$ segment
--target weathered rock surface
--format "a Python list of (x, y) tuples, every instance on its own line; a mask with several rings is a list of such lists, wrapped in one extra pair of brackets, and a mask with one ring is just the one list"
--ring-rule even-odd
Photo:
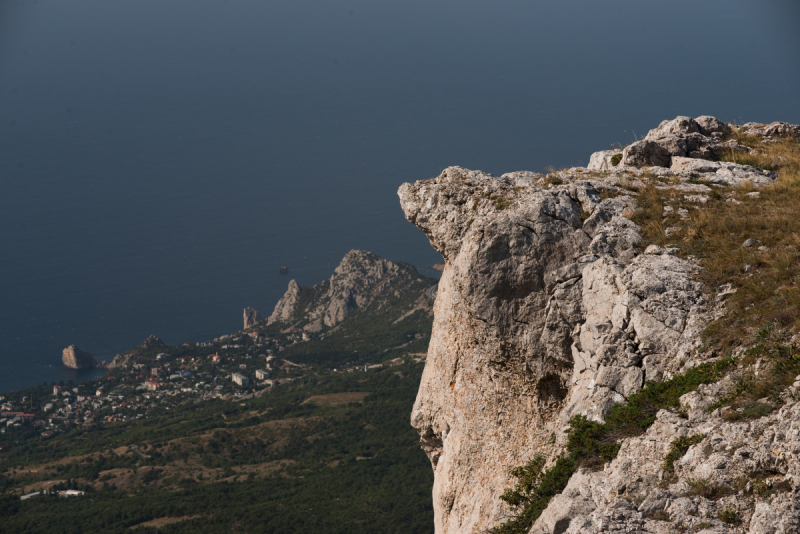
[[(675, 158), (686, 158), (716, 161), (725, 154), (735, 152), (746, 152), (750, 150), (733, 140), (723, 141), (724, 138), (732, 133), (733, 127), (713, 117), (703, 116), (696, 119), (689, 117), (678, 117), (672, 120), (664, 121), (656, 128), (650, 131), (644, 139), (634, 142), (622, 151), (621, 165), (636, 167), (674, 167)], [(785, 123), (775, 123), (767, 127), (753, 126), (747, 133), (768, 138), (772, 135), (781, 137), (800, 136), (800, 130), (796, 133), (794, 127)], [(588, 168), (592, 171), (613, 171), (615, 167), (610, 160), (613, 151), (603, 151), (592, 154)]]
[(92, 355), (74, 345), (71, 345), (62, 351), (62, 361), (65, 366), (72, 369), (88, 369), (97, 367), (98, 364)]
[[(737, 185), (749, 180), (756, 186), (772, 183), (777, 175), (752, 167), (715, 161), (731, 127), (712, 117), (679, 117), (652, 130), (645, 140), (625, 148), (618, 166), (610, 160), (619, 150), (593, 154), (592, 169), (575, 168), (557, 173), (556, 181), (528, 171), (495, 176), (452, 166), (433, 179), (401, 185), (398, 194), (407, 219), (419, 227), (446, 261), (434, 308), (434, 326), (425, 370), (411, 418), (435, 472), (433, 495), (436, 533), (482, 533), (509, 515), (498, 495), (513, 484), (508, 469), (525, 464), (539, 453), (551, 459), (563, 448), (565, 423), (577, 413), (602, 422), (612, 406), (640, 390), (646, 380), (663, 380), (699, 362), (699, 335), (712, 309), (695, 277), (698, 267), (656, 246), (643, 251), (639, 228), (630, 219), (635, 209), (635, 191), (654, 175), (660, 187), (671, 187), (700, 198), (716, 184)], [(645, 452), (638, 450), (615, 459), (619, 476), (592, 483), (598, 474), (577, 474), (540, 518), (536, 532), (599, 532), (619, 527), (626, 532), (643, 532), (650, 513), (672, 498), (663, 494), (644, 495), (644, 513), (620, 496), (619, 483), (634, 488), (627, 480), (642, 469), (633, 459)], [(652, 447), (653, 467), (663, 462), (663, 450), (677, 434), (677, 426), (657, 436), (658, 424), (648, 434), (624, 443)], [(617, 196), (600, 200), (602, 192), (612, 192)], [(776, 511), (760, 510), (764, 518)]]
[(294, 279), (289, 282), (287, 291), (276, 305), (273, 312), (268, 319), (267, 324), (280, 323), (284, 323), (290, 321), (294, 314), (299, 302), (301, 291), (299, 284)]
[(587, 167), (588, 170), (593, 171), (610, 171), (620, 163), (622, 156), (622, 150), (608, 150), (593, 153), (590, 158), (590, 161)]
[[(719, 383), (703, 386), (681, 398), (682, 405), (687, 408), (688, 417), (684, 418), (665, 410), (659, 412), (656, 422), (644, 435), (624, 441), (619, 454), (603, 471), (576, 473), (560, 496), (552, 500), (550, 505), (531, 530), (533, 534), (559, 532), (553, 526), (557, 519), (563, 532), (574, 523), (580, 526), (579, 532), (593, 534), (607, 531), (669, 533), (680, 531), (679, 524), (685, 531), (696, 532), (705, 528), (722, 533), (800, 533), (800, 464), (795, 460), (800, 447), (800, 404), (792, 400), (778, 411), (754, 421), (728, 422), (722, 419), (718, 410), (710, 414), (705, 409), (723, 396), (733, 383), (728, 378)], [(699, 434), (706, 436), (701, 442), (690, 447), (686, 454), (674, 463), (675, 476), (671, 480), (662, 468), (673, 439)], [(696, 480), (721, 489), (724, 496), (713, 499), (691, 493), (690, 486)], [(726, 510), (735, 511), (741, 524), (725, 523), (719, 519), (719, 513)], [(753, 492), (753, 482), (762, 486)]]
[(244, 329), (246, 330), (254, 326), (263, 320), (260, 315), (258, 311), (253, 308), (247, 307), (243, 310), (243, 315)]
[(433, 281), (421, 275), (410, 265), (392, 262), (365, 251), (353, 250), (346, 254), (330, 279), (310, 288), (301, 288), (295, 280), (290, 281), (287, 293), (280, 299), (266, 324), (282, 323), (309, 331), (318, 331), (325, 327), (334, 327), (358, 310), (362, 310), (376, 303), (386, 302), (405, 293), (406, 289), (420, 282), (427, 288)]

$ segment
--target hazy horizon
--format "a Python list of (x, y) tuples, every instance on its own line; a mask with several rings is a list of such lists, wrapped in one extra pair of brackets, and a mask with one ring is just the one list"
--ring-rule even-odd
[[(357, 248), (423, 268), (440, 260), (422, 233), (404, 219), (395, 193), (400, 183), (433, 177), (450, 164), (494, 173), (586, 164), (592, 152), (630, 141), (675, 115), (714, 115), (726, 121), (800, 122), (800, 5), (789, 0), (678, 2), (668, 6), (624, 0), (600, 4), (583, 0), (556, 3), (452, 1), (368, 2), (360, 0), (290, 2), (154, 0), (113, 2), (94, 0), (24, 2), (13, 0), (0, 4), (0, 221), (4, 259), (0, 266), (0, 392), (71, 377), (60, 365), (61, 349), (73, 343), (106, 361), (154, 333), (169, 343), (206, 340), (241, 328), (242, 307), (251, 306), (268, 315), (292, 277), (309, 286), (328, 278), (346, 251)], [(278, 265), (288, 265), (289, 276), (278, 275)]]

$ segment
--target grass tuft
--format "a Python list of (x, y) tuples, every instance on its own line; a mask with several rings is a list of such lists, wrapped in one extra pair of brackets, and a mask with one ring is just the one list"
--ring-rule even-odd
[(737, 525), (741, 523), (741, 520), (739, 516), (738, 512), (732, 509), (727, 509), (719, 512), (718, 517), (721, 521), (728, 524)]

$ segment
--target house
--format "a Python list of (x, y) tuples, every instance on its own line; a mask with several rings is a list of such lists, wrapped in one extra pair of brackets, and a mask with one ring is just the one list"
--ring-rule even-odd
[(160, 369), (158, 368), (151, 368), (151, 376), (155, 377), (159, 377), (160, 375)]
[(241, 386), (244, 386), (249, 384), (249, 380), (246, 376), (239, 373), (233, 373), (232, 376), (232, 381), (237, 384)]
[(42, 493), (38, 491), (36, 492), (24, 495), (23, 495), (19, 498), (22, 500), (27, 500), (32, 498), (37, 497)]
[(160, 386), (159, 382), (155, 380), (146, 380), (144, 384), (145, 388), (151, 391), (157, 391)]
[(20, 418), (20, 420), (34, 420), (34, 414), (30, 414), (18, 411), (11, 411), (9, 412), (0, 412), (0, 417), (7, 418), (14, 418), (12, 419)]
[(53, 408), (53, 404), (52, 403), (48, 403), (44, 405), (43, 410), (43, 411), (47, 412), (51, 410)]
[(61, 386), (57, 385), (56, 384), (53, 388), (53, 395), (56, 396), (60, 395), (62, 390)]
[(259, 380), (264, 380), (269, 378), (270, 377), (270, 373), (266, 370), (262, 369), (258, 369), (257, 371), (256, 369), (256, 378)]
[(208, 357), (211, 358), (212, 362), (217, 363), (221, 362), (222, 359), (221, 358), (218, 354), (213, 354)]

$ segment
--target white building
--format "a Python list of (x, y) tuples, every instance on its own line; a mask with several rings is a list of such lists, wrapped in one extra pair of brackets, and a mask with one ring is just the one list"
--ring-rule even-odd
[(245, 376), (239, 373), (234, 373), (233, 372), (232, 377), (233, 382), (241, 386), (244, 386), (249, 384), (249, 379)]
[(259, 369), (257, 370), (256, 371), (256, 378), (259, 380), (264, 380), (269, 378), (270, 374), (267, 370), (263, 369)]

